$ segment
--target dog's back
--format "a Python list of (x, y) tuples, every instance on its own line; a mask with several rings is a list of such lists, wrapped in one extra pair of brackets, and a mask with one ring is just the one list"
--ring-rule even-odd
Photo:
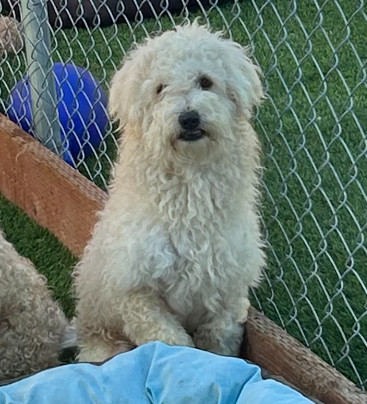
[(31, 262), (18, 254), (14, 248), (4, 237), (0, 231), (0, 380), (26, 375), (55, 365), (59, 363), (58, 358), (65, 330), (67, 326), (67, 321), (59, 306), (52, 298), (51, 294), (46, 285), (46, 280), (36, 270)]

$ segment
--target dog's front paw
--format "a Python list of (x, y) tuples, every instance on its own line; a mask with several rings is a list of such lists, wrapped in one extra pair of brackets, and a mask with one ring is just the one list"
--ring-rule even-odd
[(194, 336), (195, 347), (199, 349), (214, 353), (219, 355), (228, 356), (232, 356), (237, 357), (239, 354), (241, 340), (237, 339), (232, 339), (222, 340), (214, 338), (209, 338), (206, 336), (198, 335)]
[(194, 343), (192, 339), (189, 335), (184, 333), (179, 333), (181, 334), (175, 334), (162, 336), (159, 340), (169, 345), (178, 346), (182, 346), (195, 347)]
[(196, 348), (226, 356), (238, 356), (243, 335), (243, 324), (234, 322), (232, 324), (216, 322), (213, 322), (200, 326), (193, 336), (193, 338)]

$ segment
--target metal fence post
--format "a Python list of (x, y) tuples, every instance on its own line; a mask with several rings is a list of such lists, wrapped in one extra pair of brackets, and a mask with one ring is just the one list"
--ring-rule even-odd
[(33, 127), (35, 137), (50, 149), (60, 155), (62, 154), (62, 141), (60, 133), (60, 127), (57, 109), (57, 99), (53, 69), (53, 64), (50, 49), (51, 44), (46, 0), (21, 0), (22, 19), (24, 32), (28, 73), (32, 103)]

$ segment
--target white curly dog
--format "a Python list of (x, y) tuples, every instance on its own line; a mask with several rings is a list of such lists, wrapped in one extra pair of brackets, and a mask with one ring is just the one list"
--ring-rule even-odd
[(118, 120), (123, 134), (108, 201), (82, 258), (75, 271), (77, 301), (77, 325), (81, 348), (79, 361), (100, 361), (117, 353), (153, 340), (159, 340), (172, 345), (187, 345), (225, 355), (238, 355), (249, 305), (248, 288), (258, 283), (264, 262), (258, 219), (257, 206), (259, 178), (259, 142), (250, 122), (253, 107), (260, 102), (263, 95), (259, 72), (241, 46), (195, 23), (150, 39), (130, 53), (112, 80), (109, 103), (112, 116)]
[(12, 245), (4, 237), (0, 230), (0, 384), (3, 380), (22, 376), (60, 364), (58, 357), (63, 348), (64, 344), (68, 345), (67, 339), (70, 332), (68, 321), (47, 287), (45, 277), (39, 274), (32, 263), (27, 259), (19, 255)]

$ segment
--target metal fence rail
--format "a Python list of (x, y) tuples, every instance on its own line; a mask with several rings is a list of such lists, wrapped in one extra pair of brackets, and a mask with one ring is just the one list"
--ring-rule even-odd
[[(48, 0), (48, 15), (35, 11), (42, 3), (35, 0), (23, 1), (22, 13), (19, 0), (1, 0), (2, 14), (22, 19), (23, 42), (9, 20), (0, 19), (0, 111), (14, 116), (14, 108), (18, 121), (28, 120), (28, 129), (99, 186), (105, 188), (116, 149), (116, 139), (110, 123), (105, 127), (96, 122), (103, 112), (103, 92), (108, 90), (109, 79), (132, 44), (154, 32), (159, 32), (196, 17), (213, 28), (223, 30), (236, 41), (249, 45), (254, 57), (263, 70), (267, 99), (257, 113), (255, 124), (264, 146), (263, 175), (264, 193), (262, 211), (264, 231), (268, 247), (268, 269), (261, 287), (253, 294), (253, 304), (365, 390), (367, 386), (367, 249), (366, 244), (367, 222), (367, 88), (366, 5), (364, 0), (288, 0), (205, 0), (142, 0), (67, 1)], [(82, 101), (78, 96), (85, 93), (86, 88), (79, 76), (72, 93), (73, 99), (65, 101), (60, 93), (50, 95), (50, 85), (35, 84), (32, 74), (41, 74), (45, 82), (54, 80), (51, 61), (80, 65), (81, 77), (92, 72), (95, 97)], [(68, 111), (65, 127), (61, 132), (64, 150), (60, 146), (58, 117), (55, 97)], [(45, 93), (52, 100), (47, 103), (48, 113), (40, 118), (46, 124), (41, 131), (35, 127), (38, 114), (44, 114)], [(18, 96), (11, 96), (13, 89), (27, 70), (31, 82), (18, 88)], [(47, 47), (47, 29), (30, 30), (29, 25), (33, 18), (39, 27), (49, 27), (50, 41)], [(33, 98), (33, 116), (24, 108), (30, 92)], [(81, 106), (84, 102), (90, 105), (85, 120), (79, 119)], [(64, 149), (75, 141), (77, 154), (68, 157)], [(43, 53), (43, 61), (37, 55), (37, 45)], [(80, 136), (75, 138), (76, 127), (82, 128)], [(70, 80), (62, 75), (61, 84)], [(22, 43), (27, 45), (26, 53), (22, 49)]]

